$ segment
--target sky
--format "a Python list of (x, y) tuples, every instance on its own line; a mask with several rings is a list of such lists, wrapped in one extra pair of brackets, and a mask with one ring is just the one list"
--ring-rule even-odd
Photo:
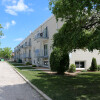
[(12, 47), (11, 48), (13, 51), (15, 47), (24, 39), (31, 33), (29, 32), (32, 32), (37, 28), (46, 20), (52, 15), (51, 10), (50, 12), (48, 5), (49, 7), (49, 0), (0, 0), (0, 23), (3, 27), (2, 32), (3, 30), (4, 35), (1, 39), (0, 37), (0, 41), (1, 43), (0, 48), (8, 47)]

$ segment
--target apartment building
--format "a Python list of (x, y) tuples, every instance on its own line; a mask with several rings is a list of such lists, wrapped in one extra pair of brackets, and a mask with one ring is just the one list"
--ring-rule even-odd
[(14, 60), (18, 62), (24, 62), (22, 63), (30, 62), (31, 64), (32, 61), (31, 56), (32, 42), (31, 33), (29, 36), (16, 47), (15, 46), (14, 52), (14, 56), (15, 54)]
[[(42, 24), (33, 32), (25, 39), (14, 49), (15, 57), (14, 59), (17, 61), (22, 61), (24, 63), (29, 62), (33, 64), (34, 65), (40, 66), (43, 67), (50, 67), (50, 62), (49, 64), (50, 55), (52, 51), (53, 36), (61, 27), (61, 26), (65, 23), (59, 20), (58, 23), (53, 15), (49, 19)], [(94, 52), (85, 51), (85, 52), (81, 50), (76, 50), (76, 52), (70, 53), (70, 64), (76, 64), (78, 70), (84, 69), (88, 69), (90, 67), (93, 56), (94, 57), (97, 59), (98, 65), (100, 64), (100, 56), (97, 50), (92, 51)]]

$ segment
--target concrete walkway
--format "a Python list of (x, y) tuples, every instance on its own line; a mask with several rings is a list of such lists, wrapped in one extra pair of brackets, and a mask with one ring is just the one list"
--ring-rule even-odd
[(0, 100), (44, 100), (44, 98), (37, 92), (33, 89), (19, 76), (12, 68), (12, 66), (5, 62), (0, 62)]

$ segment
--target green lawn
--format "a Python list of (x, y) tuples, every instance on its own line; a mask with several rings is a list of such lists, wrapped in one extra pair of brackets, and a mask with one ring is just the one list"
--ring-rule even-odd
[(13, 61), (8, 61), (8, 63), (13, 65), (14, 66), (24, 66), (26, 65), (22, 63), (18, 63)]
[(11, 65), (16, 66), (25, 66), (25, 64), (18, 63), (14, 63)]
[(54, 100), (100, 100), (100, 72), (96, 72), (86, 73), (80, 74), (76, 76), (69, 76), (53, 75), (49, 75), (41, 71), (29, 71), (31, 70), (24, 71), (23, 68), (16, 68), (19, 72), (23, 74), (30, 82), (31, 80), (31, 83), (35, 85), (46, 94)]

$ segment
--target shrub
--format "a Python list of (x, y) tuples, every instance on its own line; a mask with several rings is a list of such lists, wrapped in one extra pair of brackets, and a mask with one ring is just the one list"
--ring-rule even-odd
[(98, 65), (97, 68), (98, 71), (100, 71), (100, 65)]
[(36, 65), (32, 65), (32, 67), (38, 67)]
[(90, 71), (96, 71), (97, 69), (97, 65), (96, 58), (92, 58), (91, 67), (90, 66)]
[(31, 63), (30, 62), (26, 62), (26, 65), (31, 65)]
[(20, 59), (19, 58), (18, 63), (22, 63), (22, 60)]
[(76, 65), (72, 64), (71, 64), (69, 68), (69, 72), (75, 72), (76, 70)]
[(68, 69), (69, 65), (69, 57), (68, 53), (61, 51), (61, 49), (59, 48), (55, 48), (51, 54), (50, 57), (50, 66), (52, 71), (55, 71), (59, 74), (64, 74), (64, 72)]

